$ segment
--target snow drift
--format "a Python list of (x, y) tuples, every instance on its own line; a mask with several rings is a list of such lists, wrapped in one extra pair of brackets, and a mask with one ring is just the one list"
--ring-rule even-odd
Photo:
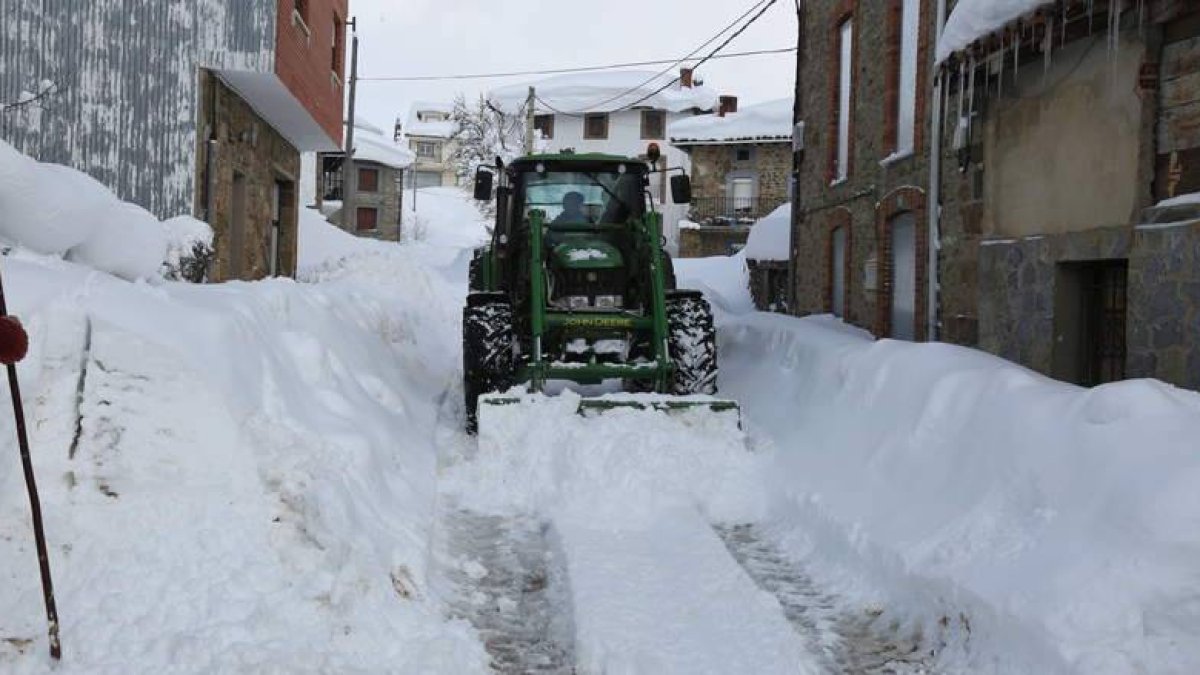
[(130, 280), (156, 277), (179, 267), (181, 257), (187, 257), (202, 241), (211, 245), (212, 234), (207, 225), (192, 221), (185, 227), (174, 221), (163, 223), (141, 207), (121, 201), (107, 188), (86, 174), (66, 166), (37, 162), (0, 140), (0, 239), (33, 252), (60, 257)]

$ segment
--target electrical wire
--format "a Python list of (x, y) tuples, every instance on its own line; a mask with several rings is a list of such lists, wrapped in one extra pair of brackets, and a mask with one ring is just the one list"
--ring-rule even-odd
[[(668, 64), (677, 65), (687, 60), (691, 56), (680, 59), (666, 59), (558, 69), (450, 75), (364, 77), (357, 78), (359, 82), (423, 82), (502, 78), (509, 77), (566, 74), (603, 71), (634, 67)], [(713, 60), (788, 53), (796, 52), (796, 46), (772, 49), (756, 50), (717, 55)]]
[(664, 69), (656, 73), (646, 80), (625, 91), (593, 104), (581, 108), (570, 113), (576, 115), (591, 110), (597, 109), (639, 91), (670, 72), (677, 66), (690, 59), (734, 28), (743, 20), (761, 7), (768, 0), (757, 0), (753, 5), (715, 35), (690, 52), (685, 56), (669, 65)]

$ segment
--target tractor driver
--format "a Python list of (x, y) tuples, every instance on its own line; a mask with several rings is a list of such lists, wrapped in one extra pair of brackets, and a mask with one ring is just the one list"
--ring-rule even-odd
[(587, 224), (591, 222), (583, 210), (585, 200), (584, 195), (576, 191), (572, 191), (565, 194), (563, 200), (563, 211), (552, 221), (551, 225), (570, 224)]

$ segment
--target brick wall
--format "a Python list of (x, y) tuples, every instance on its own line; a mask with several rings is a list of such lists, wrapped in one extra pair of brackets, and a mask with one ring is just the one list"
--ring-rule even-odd
[[(924, 236), (927, 225), (923, 195), (929, 181), (928, 140), (930, 122), (928, 77), (918, 75), (915, 154), (883, 161), (894, 151), (895, 96), (887, 95), (889, 79), (894, 79), (897, 0), (858, 3), (851, 0), (809, 0), (805, 5), (804, 33), (801, 42), (806, 45), (799, 95), (806, 127), (806, 150), (799, 170), (793, 268), (795, 303), (791, 311), (801, 315), (827, 312), (830, 307), (830, 217), (850, 227), (848, 241), (846, 321), (877, 333), (887, 330), (880, 317), (888, 302), (880, 294), (891, 287), (887, 275), (888, 228), (881, 225), (908, 208), (916, 216), (918, 236)], [(853, 96), (851, 101), (849, 178), (833, 185), (833, 160), (836, 156), (838, 53), (837, 29), (848, 17), (854, 20)], [(932, 0), (922, 0), (918, 74), (932, 69), (931, 37), (936, 8)], [(918, 284), (915, 301), (920, 312), (927, 295), (924, 276), (925, 258), (918, 240)], [(877, 276), (875, 285), (866, 283), (871, 272)], [(923, 330), (925, 315), (920, 315), (916, 322)]]
[(343, 114), (344, 86), (348, 59), (340, 54), (335, 65), (334, 54), (335, 19), (340, 25), (345, 36), (344, 23), (348, 14), (348, 0), (307, 0), (307, 17), (302, 24), (294, 18), (295, 0), (278, 0), (277, 43), (275, 72), (293, 94), (309, 111), (333, 141), (339, 146), (343, 145)]

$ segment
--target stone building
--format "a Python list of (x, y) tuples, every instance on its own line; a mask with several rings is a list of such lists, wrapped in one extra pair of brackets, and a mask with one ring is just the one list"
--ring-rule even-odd
[(334, 150), (341, 145), (343, 46), (347, 0), (207, 0), (131, 3), (114, 0), (66, 0), (49, 4), (0, 0), (0, 24), (23, 38), (6, 42), (0, 55), (0, 103), (16, 100), (24, 90), (45, 92), (45, 102), (0, 117), (0, 137), (39, 160), (70, 165), (106, 184), (121, 198), (143, 206), (162, 219), (187, 213), (208, 221), (215, 231), (216, 258), (209, 279), (250, 279), (295, 272), (300, 151)]
[(416, 162), (413, 153), (386, 136), (382, 130), (360, 119), (355, 125), (355, 170), (358, 174), (355, 214), (347, 223), (343, 212), (344, 184), (344, 152), (319, 154), (316, 197), (318, 210), (327, 215), (330, 222), (359, 236), (399, 242), (402, 234), (403, 189), (406, 172)]
[(793, 212), (793, 311), (801, 314), (832, 313), (879, 336), (922, 340), (929, 337), (927, 324), (928, 292), (926, 220), (926, 188), (930, 178), (928, 154), (924, 150), (931, 126), (928, 82), (933, 63), (931, 44), (936, 2), (929, 0), (889, 0), (878, 2), (847, 0), (808, 0), (804, 5), (797, 92), (804, 121)]
[[(976, 337), (979, 347), (1062, 380), (1088, 385), (1135, 377), (1152, 377), (1189, 388), (1200, 388), (1200, 215), (1187, 197), (1155, 207), (1161, 201), (1200, 191), (1200, 107), (1200, 5), (1174, 0), (1141, 3), (1112, 1), (1049, 6), (1016, 19), (993, 33), (942, 45), (942, 71), (950, 83), (947, 164), (944, 180), (942, 325), (951, 326), (960, 315), (978, 326), (958, 338)], [(977, 279), (972, 294), (962, 280)]]
[(680, 229), (679, 257), (698, 257), (730, 254), (745, 245), (751, 226), (791, 198), (793, 103), (788, 99), (746, 107), (739, 111), (736, 97), (722, 97), (717, 113), (683, 119), (670, 125), (668, 132), (671, 145), (687, 153), (691, 160), (693, 195), (687, 224)]
[(806, 2), (804, 51), (799, 60), (801, 107), (807, 123), (793, 230), (794, 312), (832, 312), (884, 338), (931, 339), (976, 346), (1062, 380), (1090, 385), (1130, 377), (1154, 377), (1192, 388), (1200, 387), (1200, 228), (1194, 219), (1200, 212), (1187, 198), (1153, 207), (1162, 200), (1200, 191), (1200, 171), (1192, 171), (1200, 146), (1200, 113), (1195, 106), (1200, 57), (1200, 6), (1180, 0), (1044, 2), (987, 32), (974, 30), (983, 14), (994, 16), (997, 8), (984, 0), (950, 2), (940, 45), (934, 0), (897, 0), (879, 3), (834, 0)]

